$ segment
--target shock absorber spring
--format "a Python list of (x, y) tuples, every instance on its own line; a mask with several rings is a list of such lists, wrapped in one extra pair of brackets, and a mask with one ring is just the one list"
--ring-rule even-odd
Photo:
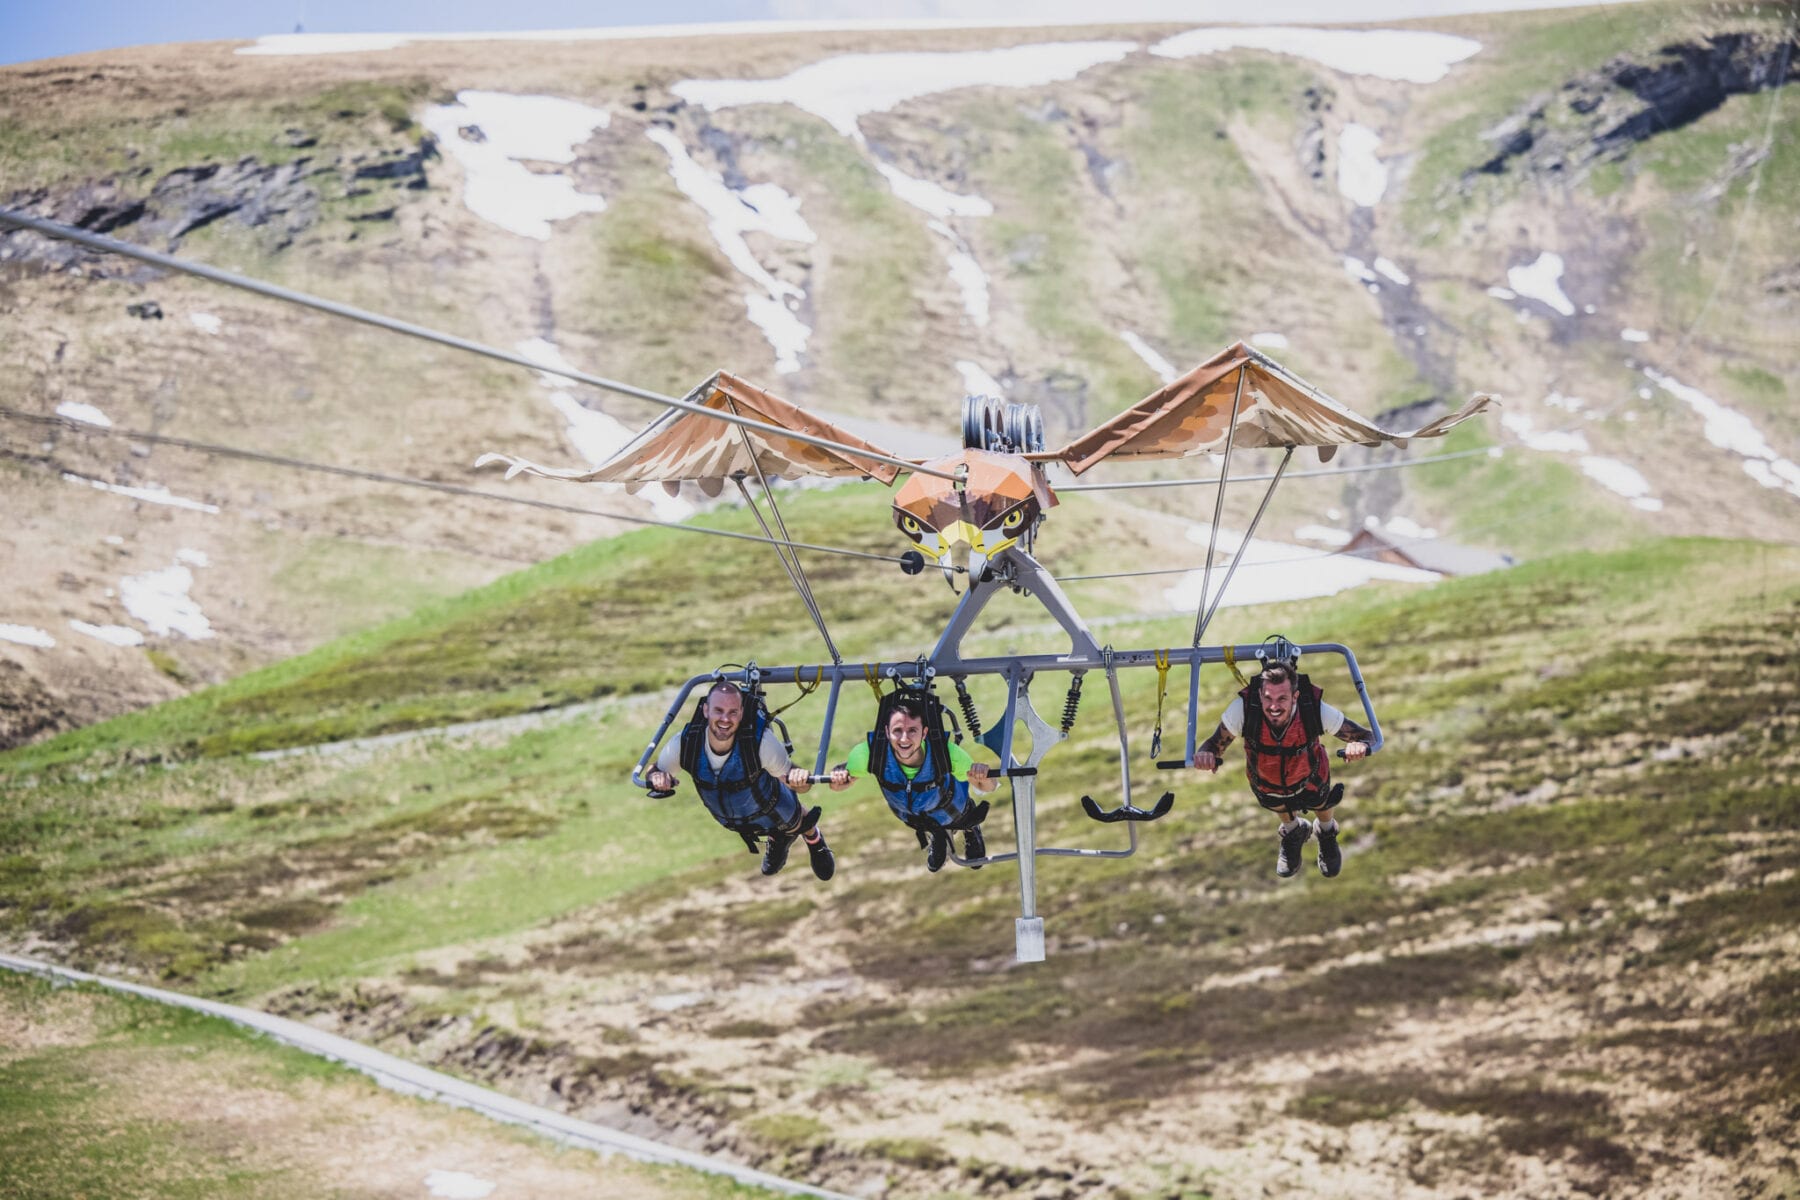
[(1066, 696), (1060, 729), (1065, 736), (1070, 732), (1075, 722), (1079, 706), (1084, 673), (1078, 672), (1073, 675), (1071, 684)]
[(965, 679), (959, 677), (955, 681), (958, 703), (970, 736), (977, 739), (981, 736), (982, 728), (974, 703), (966, 687)]

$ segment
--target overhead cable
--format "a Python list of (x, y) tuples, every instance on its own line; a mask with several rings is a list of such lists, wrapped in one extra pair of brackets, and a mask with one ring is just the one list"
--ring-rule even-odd
[(734, 425), (956, 482), (959, 476), (866, 448), (851, 446), (829, 439), (714, 409), (621, 382), (546, 363), (457, 336), (237, 274), (1, 207), (0, 223), (129, 258), (420, 339)]
[(49, 416), (0, 407), (0, 417), (63, 427), (85, 434), (120, 437), (152, 444), (169, 445), (206, 454), (329, 474), (580, 515), (599, 517), (637, 525), (766, 544), (792, 550), (803, 550), (898, 564), (904, 561), (897, 557), (843, 548), (789, 541), (724, 530), (655, 520), (514, 495), (491, 492), (459, 485), (309, 461), (171, 436), (95, 425), (58, 416)]

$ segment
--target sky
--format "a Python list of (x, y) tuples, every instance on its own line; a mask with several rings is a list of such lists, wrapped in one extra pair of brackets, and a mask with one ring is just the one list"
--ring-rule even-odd
[(1261, 0), (1248, 10), (1242, 0), (1111, 0), (1100, 10), (1089, 0), (667, 0), (511, 0), (503, 6), (482, 0), (111, 0), (0, 0), (0, 64), (20, 63), (109, 48), (162, 43), (254, 38), (289, 33), (464, 32), (766, 21), (958, 20), (1054, 24), (1092, 21), (1098, 11), (1115, 20), (1290, 23), (1389, 20), (1500, 9), (1574, 6), (1595, 0)]

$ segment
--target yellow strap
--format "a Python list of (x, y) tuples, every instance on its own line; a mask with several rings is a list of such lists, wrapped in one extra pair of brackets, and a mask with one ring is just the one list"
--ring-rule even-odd
[(1241, 688), (1249, 686), (1249, 682), (1236, 664), (1233, 647), (1229, 644), (1222, 647), (1224, 661), (1235, 677)]
[(864, 663), (863, 668), (865, 679), (874, 693), (879, 704), (882, 694), (878, 676), (874, 664)]
[(1161, 751), (1163, 710), (1166, 696), (1167, 678), (1170, 667), (1170, 658), (1166, 649), (1158, 649), (1155, 653), (1155, 660), (1159, 681), (1157, 716), (1152, 738), (1151, 753), (1152, 758), (1157, 757)]
[(799, 689), (799, 694), (792, 700), (770, 714), (771, 718), (779, 715), (809, 696), (821, 685), (823, 677), (823, 669), (822, 665), (817, 668), (817, 674), (814, 681), (809, 684), (802, 681), (797, 677), (794, 685)]

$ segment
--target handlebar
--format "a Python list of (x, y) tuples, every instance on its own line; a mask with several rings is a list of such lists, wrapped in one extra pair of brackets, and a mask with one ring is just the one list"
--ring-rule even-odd
[[(1160, 760), (1155, 763), (1156, 768), (1160, 770), (1177, 770), (1190, 768), (1194, 765), (1190, 761), (1179, 759)], [(1345, 748), (1338, 748), (1333, 752), (1336, 758), (1347, 761)], [(1376, 752), (1372, 749), (1362, 757), (1366, 760)]]

